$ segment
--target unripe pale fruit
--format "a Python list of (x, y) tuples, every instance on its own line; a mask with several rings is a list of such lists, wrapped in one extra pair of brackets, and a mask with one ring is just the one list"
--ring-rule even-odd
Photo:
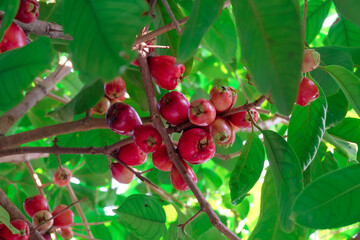
[(233, 104), (233, 92), (231, 89), (231, 88), (225, 86), (217, 85), (212, 88), (209, 95), (209, 99), (215, 108), (218, 113), (220, 113), (229, 110)]
[(212, 103), (208, 100), (204, 99), (197, 99), (190, 104), (188, 115), (189, 121), (198, 126), (206, 126), (210, 124), (215, 121), (216, 115), (216, 110)]
[(20, 5), (17, 14), (15, 18), (20, 21), (24, 23), (31, 23), (38, 19), (39, 13), (39, 3), (35, 0), (21, 0), (20, 3)]
[(112, 177), (120, 183), (127, 184), (128, 184), (133, 180), (134, 174), (135, 173), (133, 173), (125, 167), (119, 163), (113, 163), (111, 167), (111, 169)]
[(46, 198), (41, 195), (35, 195), (35, 196), (25, 199), (23, 206), (26, 213), (31, 217), (33, 217), (34, 216), (36, 212), (43, 210), (47, 210), (48, 206), (48, 202), (47, 202)]
[[(24, 32), (17, 24), (13, 23), (12, 23), (9, 28), (5, 31), (3, 38), (0, 44), (0, 53), (13, 49), (19, 48), (22, 47), (26, 45), (26, 37)], [(0, 27), (1, 25), (1, 20), (0, 22)]]
[[(250, 128), (252, 125), (252, 123), (247, 111), (242, 111), (231, 115), (227, 117), (230, 122), (237, 127), (242, 128)], [(259, 117), (259, 113), (254, 109), (251, 109), (249, 112), (252, 114), (252, 118), (255, 123), (257, 122)]]
[(163, 144), (157, 149), (153, 152), (152, 157), (153, 165), (158, 169), (162, 171), (170, 171), (172, 167), (173, 164), (168, 155), (167, 150), (165, 145)]
[(226, 141), (222, 143), (216, 143), (220, 146), (224, 148), (227, 148), (232, 146), (236, 138), (236, 133), (238, 129), (239, 128), (232, 124), (231, 124), (230, 120), (229, 123), (231, 127), (231, 134), (230, 138)]
[(137, 166), (143, 164), (146, 160), (146, 154), (140, 150), (134, 142), (133, 141), (132, 143), (125, 145), (119, 148), (117, 155), (118, 155), (118, 158), (126, 164), (130, 166)]
[(105, 114), (109, 108), (111, 103), (110, 104), (110, 100), (106, 97), (102, 97), (98, 103), (92, 108), (92, 114), (96, 114), (101, 115)]
[(164, 95), (160, 100), (158, 104), (158, 108), (161, 115), (165, 120), (171, 124), (178, 125), (187, 121), (188, 119), (188, 111), (190, 104), (185, 95), (177, 91), (173, 91)]
[(126, 90), (126, 85), (124, 81), (121, 77), (118, 77), (113, 80), (113, 81), (106, 83), (105, 82), (104, 89), (105, 93), (108, 98), (111, 99), (115, 99), (122, 98), (125, 96)]
[(210, 125), (210, 133), (215, 142), (219, 144), (220, 143), (224, 143), (228, 141), (230, 139), (232, 132), (231, 126), (229, 121), (219, 116), (217, 116), (215, 121), (211, 124)]
[[(189, 186), (188, 186), (179, 172), (176, 168), (174, 164), (171, 170), (170, 177), (173, 187), (179, 191), (185, 191), (189, 189)], [(188, 164), (183, 161), (181, 161), (190, 176), (195, 183), (196, 185), (197, 181), (197, 178), (194, 172)]]
[(0, 239), (7, 240), (28, 240), (30, 233), (29, 225), (23, 220), (14, 220), (10, 222), (13, 227), (20, 231), (21, 232), (17, 234), (13, 234), (9, 228), (4, 224), (0, 224)]
[(54, 184), (55, 184), (60, 187), (61, 187), (65, 186), (69, 184), (72, 176), (72, 172), (68, 169), (64, 168), (59, 168), (55, 173), (53, 179)]
[(108, 125), (111, 130), (120, 135), (132, 135), (134, 131), (135, 128), (143, 124), (138, 114), (135, 109), (125, 103), (117, 102), (110, 106), (110, 107), (107, 112), (105, 117)]
[[(42, 226), (37, 229), (41, 234), (43, 234), (47, 232), (53, 225), (54, 220), (52, 219), (50, 221), (46, 221), (54, 216), (47, 210), (43, 210), (38, 212), (33, 216), (33, 223), (34, 227), (36, 227), (42, 225)], [(44, 224), (42, 223), (47, 222)]]
[(313, 49), (306, 49), (304, 52), (304, 57), (302, 65), (302, 72), (309, 72), (315, 69), (319, 66), (320, 62), (320, 54)]
[[(53, 226), (56, 227), (61, 227), (59, 228), (67, 227), (73, 224), (74, 224), (74, 213), (69, 209), (67, 209), (59, 215), (54, 218), (54, 221)], [(67, 206), (63, 204), (59, 205), (58, 205), (54, 210), (52, 214), (54, 216), (60, 212), (60, 211), (64, 210)]]
[(61, 228), (59, 232), (59, 233), (64, 240), (68, 240), (72, 239), (74, 235), (73, 231), (69, 228)]
[(319, 90), (316, 84), (311, 80), (309, 78), (303, 77), (299, 87), (298, 94), (297, 98), (296, 103), (301, 106), (305, 106), (318, 98), (319, 94)]
[(134, 131), (133, 139), (136, 144), (143, 152), (148, 153), (155, 151), (158, 147), (160, 147), (162, 143), (162, 139), (158, 131), (150, 124), (145, 124), (147, 125), (142, 125), (136, 128)]

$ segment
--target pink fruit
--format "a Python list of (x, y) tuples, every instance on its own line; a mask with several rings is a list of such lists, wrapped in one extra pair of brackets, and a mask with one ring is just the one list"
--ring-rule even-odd
[(55, 173), (53, 179), (54, 183), (58, 186), (61, 187), (65, 186), (69, 184), (72, 176), (72, 172), (68, 169), (63, 168), (59, 168)]
[(319, 94), (319, 91), (317, 85), (311, 80), (309, 78), (303, 77), (299, 87), (298, 94), (297, 98), (296, 103), (301, 106), (305, 106), (318, 98)]
[[(171, 170), (170, 177), (170, 178), (173, 185), (175, 189), (176, 189), (179, 191), (185, 191), (189, 189), (189, 186), (188, 186), (179, 172), (176, 168), (174, 164)], [(197, 183), (197, 178), (194, 172), (188, 164), (183, 161), (182, 162), (188, 173), (194, 182)]]
[(315, 69), (319, 66), (320, 62), (320, 54), (313, 49), (306, 49), (304, 52), (304, 57), (302, 65), (302, 72), (309, 72)]
[(217, 112), (220, 113), (228, 110), (231, 108), (233, 101), (233, 92), (230, 88), (225, 86), (217, 85), (212, 88), (209, 95), (209, 99), (214, 106)]
[(188, 114), (189, 121), (198, 126), (206, 126), (210, 124), (214, 121), (215, 121), (216, 115), (216, 110), (212, 103), (208, 100), (204, 99), (198, 99), (192, 102), (191, 102)]
[[(250, 117), (248, 115), (247, 111), (242, 111), (228, 116), (228, 120), (234, 125), (237, 127), (242, 128), (249, 128), (253, 125), (252, 124)], [(254, 109), (251, 109), (250, 112), (252, 114), (252, 118), (256, 124), (256, 121), (257, 123), (259, 117), (259, 113)]]
[(39, 3), (35, 0), (21, 0), (20, 3), (20, 5), (17, 14), (15, 18), (20, 21), (24, 23), (31, 23), (38, 19), (39, 13)]
[(219, 143), (223, 143), (227, 142), (230, 138), (232, 133), (231, 123), (226, 119), (223, 118), (219, 116), (217, 116), (215, 121), (211, 124), (210, 125), (210, 133), (215, 142), (219, 144)]
[[(26, 37), (24, 32), (19, 26), (14, 23), (12, 23), (9, 28), (5, 31), (2, 41), (0, 43), (0, 53), (13, 49), (19, 48), (25, 46), (26, 44)], [(1, 20), (0, 22), (0, 27), (1, 25)]]
[(129, 170), (123, 166), (119, 163), (113, 163), (111, 167), (111, 169), (112, 177), (120, 183), (127, 184), (128, 184), (133, 180), (134, 174)]
[(154, 166), (158, 169), (162, 171), (170, 171), (173, 165), (173, 164), (168, 155), (167, 150), (165, 145), (164, 144), (154, 151), (152, 155), (152, 159)]
[(64, 209), (66, 210), (59, 215), (54, 218), (54, 221), (53, 226), (56, 227), (61, 227), (59, 228), (67, 227), (73, 224), (74, 224), (74, 214), (71, 210), (65, 208), (67, 207), (66, 205), (62, 204), (60, 205), (58, 205), (54, 210), (52, 214), (54, 216), (56, 215)]
[[(54, 217), (53, 216), (50, 212), (46, 210), (44, 210), (37, 212), (33, 217), (33, 223), (34, 227), (36, 227), (40, 226), (37, 230), (42, 234), (46, 233), (53, 225), (54, 220), (50, 218)], [(49, 220), (50, 219), (52, 220)]]

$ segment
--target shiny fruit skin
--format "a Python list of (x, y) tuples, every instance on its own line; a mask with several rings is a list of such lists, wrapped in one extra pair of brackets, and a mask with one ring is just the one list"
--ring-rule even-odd
[(154, 81), (158, 86), (167, 90), (172, 90), (176, 88), (182, 78), (185, 71), (185, 67), (184, 64), (179, 64), (175, 63), (176, 60), (177, 59), (171, 56), (163, 55), (162, 56), (150, 57), (148, 59), (149, 69)]
[[(13, 23), (12, 23), (9, 28), (5, 31), (3, 38), (0, 44), (0, 53), (13, 49), (19, 48), (22, 47), (26, 45), (26, 37), (24, 32), (17, 24)], [(1, 25), (1, 20), (0, 22), (0, 27)]]
[(25, 200), (23, 204), (24, 209), (27, 214), (31, 217), (33, 217), (34, 216), (36, 212), (43, 210), (47, 210), (48, 206), (48, 202), (47, 202), (46, 198), (41, 195), (36, 195), (25, 199)]
[(102, 115), (106, 113), (109, 108), (111, 103), (110, 104), (110, 100), (106, 97), (102, 97), (98, 103), (92, 108), (92, 113), (95, 114)]
[[(34, 227), (36, 227), (40, 225), (44, 222), (53, 217), (53, 216), (50, 212), (46, 210), (44, 210), (37, 212), (33, 217), (33, 223)], [(54, 221), (54, 219), (51, 220), (47, 222), (39, 228), (37, 230), (42, 234), (46, 233), (53, 225)]]
[(145, 124), (147, 125), (142, 125), (136, 128), (134, 131), (133, 137), (134, 141), (140, 150), (146, 153), (149, 153), (154, 151), (161, 146), (162, 142), (162, 139), (158, 131), (150, 124)]
[[(61, 227), (59, 228), (67, 227), (73, 224), (74, 224), (74, 214), (70, 209), (66, 209), (66, 210), (56, 217), (55, 216), (53, 226), (56, 227)], [(67, 207), (66, 205), (62, 204), (60, 205), (58, 205), (54, 210), (52, 214), (54, 216)]]
[(60, 167), (55, 173), (53, 179), (54, 184), (58, 185), (57, 186), (61, 187), (65, 186), (69, 184), (72, 176), (72, 172), (68, 169), (63, 168), (63, 172)]
[(319, 94), (319, 91), (317, 85), (311, 80), (309, 78), (303, 77), (299, 87), (298, 94), (297, 98), (296, 103), (301, 106), (305, 106), (307, 105), (318, 98)]
[(9, 228), (4, 224), (0, 224), (0, 239), (7, 240), (28, 240), (30, 233), (29, 225), (23, 220), (14, 220), (9, 223), (13, 224), (11, 225), (20, 231), (20, 233), (18, 234), (13, 234)]
[(191, 102), (188, 113), (188, 115), (189, 121), (198, 126), (206, 126), (210, 124), (214, 121), (215, 121), (216, 115), (216, 110), (212, 103), (208, 100), (204, 99), (198, 99), (192, 102)]
[(305, 72), (309, 72), (315, 69), (319, 66), (320, 62), (320, 54), (316, 51), (313, 49), (306, 49), (304, 52), (304, 56), (302, 65), (302, 69), (301, 71), (305, 73)]
[(60, 236), (65, 240), (69, 240), (73, 238), (74, 234), (72, 230), (69, 228), (61, 228), (59, 232)]
[(124, 81), (121, 77), (117, 77), (112, 81), (104, 84), (104, 91), (106, 95), (109, 99), (115, 99), (120, 98), (125, 96), (126, 90), (126, 85)]
[(165, 145), (164, 144), (162, 145), (152, 153), (152, 157), (153, 165), (158, 169), (162, 171), (170, 171), (173, 165), (173, 164), (168, 155), (167, 150)]
[(120, 183), (124, 184), (128, 184), (132, 181), (134, 177), (134, 173), (133, 173), (129, 170), (123, 166), (119, 163), (113, 163), (111, 167), (111, 169), (112, 177)]
[(209, 95), (209, 99), (214, 106), (217, 112), (220, 113), (228, 110), (231, 108), (233, 100), (233, 93), (231, 89), (225, 86), (217, 85), (212, 88)]
[[(229, 121), (234, 125), (237, 127), (242, 128), (249, 128), (253, 125), (252, 124), (250, 117), (248, 115), (247, 111), (242, 111), (228, 116)], [(251, 109), (250, 111), (252, 115), (252, 117), (255, 123), (257, 122), (259, 117), (259, 113), (254, 109)]]
[(106, 114), (105, 118), (110, 129), (116, 133), (120, 135), (132, 135), (135, 128), (143, 124), (136, 110), (127, 104), (119, 102), (118, 102), (111, 105)]
[(211, 124), (210, 125), (210, 133), (215, 142), (219, 144), (219, 143), (223, 143), (227, 142), (230, 138), (232, 133), (231, 123), (226, 119), (223, 118), (219, 116), (217, 116), (215, 121)]
[(39, 3), (35, 0), (21, 0), (20, 3), (20, 5), (17, 14), (15, 18), (16, 19), (24, 23), (31, 23), (38, 19), (39, 13)]
[(146, 154), (139, 149), (137, 145), (134, 142), (120, 147), (117, 154), (119, 159), (126, 164), (130, 166), (137, 166), (143, 164), (146, 160)]
[(158, 104), (158, 108), (161, 115), (165, 120), (171, 124), (178, 125), (187, 121), (188, 119), (188, 111), (190, 104), (185, 95), (177, 91), (173, 91), (164, 95), (160, 100)]
[(187, 161), (192, 164), (199, 164), (203, 163), (207, 161), (213, 157), (215, 153), (215, 144), (210, 134), (204, 130), (200, 128), (193, 128), (183, 133), (180, 138), (178, 144), (178, 151), (181, 157)]
[[(171, 170), (170, 177), (173, 187), (179, 191), (185, 191), (189, 189), (189, 186), (188, 186), (179, 172), (176, 168), (174, 164)], [(188, 164), (183, 161), (182, 162), (188, 173), (196, 185), (197, 181), (197, 178), (194, 172)]]
[(230, 120), (229, 123), (231, 127), (231, 134), (230, 138), (226, 141), (222, 143), (216, 143), (220, 146), (224, 148), (227, 148), (232, 146), (236, 138), (236, 133), (238, 129), (239, 128), (232, 124), (231, 124)]

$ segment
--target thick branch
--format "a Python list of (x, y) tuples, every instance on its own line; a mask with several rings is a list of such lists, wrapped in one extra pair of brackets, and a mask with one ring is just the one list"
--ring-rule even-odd
[(34, 153), (32, 154), (24, 154), (8, 156), (4, 157), (0, 157), (0, 163), (7, 162), (11, 162), (15, 163), (22, 162), (29, 160), (42, 158), (46, 158), (50, 155), (48, 154)]

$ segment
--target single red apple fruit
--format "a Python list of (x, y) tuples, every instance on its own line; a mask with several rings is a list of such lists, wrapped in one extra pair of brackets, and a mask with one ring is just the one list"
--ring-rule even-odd
[(124, 81), (121, 77), (118, 77), (113, 80), (113, 81), (106, 83), (105, 82), (104, 89), (105, 93), (108, 98), (110, 99), (114, 99), (122, 97), (124, 97), (126, 92), (126, 85)]
[[(43, 225), (37, 229), (41, 234), (43, 234), (47, 232), (53, 225), (55, 219), (51, 219), (54, 216), (48, 211), (47, 210), (43, 210), (38, 212), (33, 216), (33, 223), (34, 227), (39, 227), (37, 226)], [(49, 220), (50, 218), (51, 220)], [(44, 223), (45, 222), (47, 223)]]
[(72, 172), (68, 169), (63, 168), (59, 168), (55, 173), (53, 179), (54, 184), (55, 184), (60, 187), (61, 187), (65, 186), (69, 184), (72, 176)]
[(214, 106), (217, 112), (220, 113), (228, 110), (231, 108), (233, 101), (233, 91), (228, 87), (220, 85), (217, 85), (212, 88), (209, 95), (209, 99)]
[(146, 154), (140, 150), (134, 142), (133, 141), (132, 143), (125, 145), (119, 148), (117, 155), (118, 155), (118, 158), (126, 164), (130, 166), (137, 166), (143, 164), (146, 160)]
[(143, 124), (138, 114), (135, 109), (124, 103), (118, 102), (111, 105), (106, 114), (105, 118), (110, 129), (116, 133), (120, 135), (132, 135), (135, 128)]
[[(53, 226), (56, 227), (61, 227), (59, 228), (67, 227), (73, 224), (74, 224), (74, 213), (69, 209), (67, 209), (59, 215), (54, 218), (54, 221)], [(57, 215), (60, 211), (64, 210), (67, 206), (63, 204), (59, 205), (54, 209), (54, 210), (52, 214), (53, 216)]]
[(27, 214), (31, 217), (33, 217), (34, 216), (36, 212), (43, 210), (47, 210), (48, 206), (48, 203), (45, 197), (41, 195), (36, 195), (25, 199), (25, 200), (23, 204), (24, 209)]
[(171, 124), (178, 125), (187, 121), (188, 119), (188, 110), (190, 105), (189, 102), (185, 96), (185, 95), (177, 91), (173, 91), (164, 95), (160, 100), (158, 104), (158, 108), (161, 115), (165, 120)]
[(313, 49), (306, 49), (304, 52), (304, 56), (302, 66), (302, 72), (309, 72), (315, 69), (319, 66), (320, 62), (320, 54), (316, 51)]
[(69, 228), (61, 228), (59, 232), (60, 236), (65, 240), (69, 240), (73, 238), (74, 234), (72, 230), (68, 227)]
[[(189, 186), (188, 186), (179, 172), (176, 168), (174, 164), (171, 170), (170, 177), (173, 187), (179, 191), (185, 191), (189, 189)], [(182, 162), (188, 173), (194, 182), (197, 183), (197, 178), (194, 172), (188, 164), (183, 161)]]
[(133, 137), (134, 141), (140, 150), (141, 150), (146, 153), (149, 153), (154, 151), (159, 147), (160, 147), (162, 143), (162, 139), (158, 131), (150, 124), (145, 124), (135, 128)]
[(208, 100), (204, 99), (198, 99), (192, 102), (191, 102), (188, 113), (188, 115), (189, 121), (198, 126), (206, 126), (210, 124), (214, 121), (215, 121), (216, 115), (216, 110), (212, 103)]
[(296, 103), (301, 106), (305, 106), (307, 105), (318, 98), (319, 94), (319, 91), (317, 85), (311, 80), (309, 78), (303, 77), (299, 87), (298, 94), (297, 98)]
[[(0, 53), (13, 49), (19, 48), (22, 47), (26, 45), (26, 37), (24, 32), (17, 24), (13, 23), (12, 23), (9, 28), (5, 31), (3, 38), (0, 44)], [(0, 27), (1, 25), (1, 20), (0, 22)]]
[[(227, 117), (230, 122), (237, 127), (242, 128), (249, 128), (253, 125), (252, 124), (250, 117), (248, 115), (247, 111), (242, 111), (231, 115)], [(252, 118), (255, 123), (257, 122), (259, 117), (259, 113), (254, 109), (251, 109), (250, 112), (252, 114)]]
[(210, 133), (215, 142), (219, 144), (219, 143), (223, 143), (227, 142), (230, 138), (232, 133), (231, 124), (228, 120), (223, 118), (219, 116), (217, 116), (215, 121), (211, 124), (210, 125)]
[(7, 240), (26, 240), (29, 238), (30, 232), (29, 225), (23, 220), (14, 220), (10, 222), (13, 227), (20, 231), (20, 233), (18, 234), (13, 234), (9, 228), (4, 224), (0, 224), (0, 239)]
[(17, 14), (15, 18), (20, 21), (24, 23), (31, 23), (38, 19), (39, 13), (39, 3), (35, 0), (21, 0), (20, 3), (20, 5)]
[(194, 128), (184, 132), (181, 136), (178, 143), (178, 151), (181, 157), (187, 161), (192, 164), (199, 164), (203, 163), (207, 161), (213, 157), (215, 153), (215, 144), (209, 133), (204, 130), (200, 128)]
[(134, 174), (135, 173), (133, 173), (125, 167), (119, 163), (113, 163), (111, 167), (111, 169), (112, 177), (120, 183), (127, 184), (128, 184), (133, 180)]
[(92, 114), (95, 114), (102, 115), (106, 113), (110, 106), (110, 100), (106, 97), (102, 97), (98, 103), (92, 108)]
[(158, 169), (162, 171), (170, 171), (172, 167), (173, 164), (168, 155), (167, 150), (165, 145), (164, 144), (162, 145), (152, 153), (152, 157), (153, 165)]
[(171, 90), (175, 89), (178, 84), (182, 79), (185, 71), (185, 67), (184, 64), (179, 64), (175, 63), (176, 60), (177, 59), (171, 56), (163, 55), (162, 56), (150, 57), (148, 58), (148, 62), (151, 75), (154, 79), (154, 81), (158, 86), (167, 90)]
[(232, 124), (231, 124), (230, 120), (229, 123), (231, 127), (231, 134), (230, 138), (226, 141), (222, 143), (216, 143), (220, 146), (224, 148), (227, 148), (232, 146), (236, 138), (236, 133), (238, 129), (239, 128)]

